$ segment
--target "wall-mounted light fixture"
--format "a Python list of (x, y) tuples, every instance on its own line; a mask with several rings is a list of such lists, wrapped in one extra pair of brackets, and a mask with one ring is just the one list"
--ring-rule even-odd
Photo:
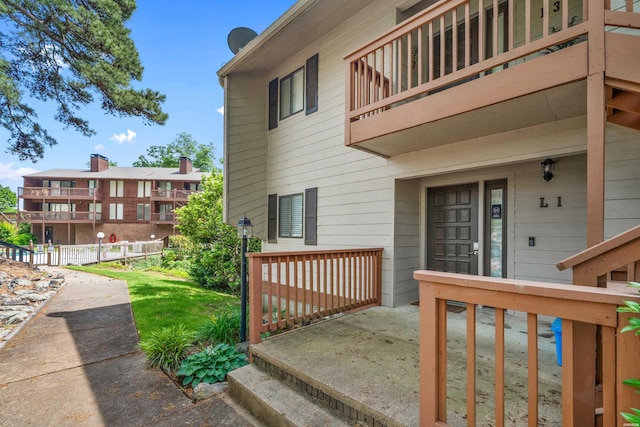
[(542, 173), (543, 175), (543, 179), (547, 182), (551, 181), (553, 177), (554, 176), (552, 172), (554, 168), (555, 161), (553, 161), (553, 160), (549, 158), (541, 162)]

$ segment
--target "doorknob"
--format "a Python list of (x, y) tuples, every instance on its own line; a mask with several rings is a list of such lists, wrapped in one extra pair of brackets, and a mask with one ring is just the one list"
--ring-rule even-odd
[(479, 252), (479, 242), (473, 242), (473, 248), (471, 252), (469, 252), (469, 256), (470, 255), (478, 256)]

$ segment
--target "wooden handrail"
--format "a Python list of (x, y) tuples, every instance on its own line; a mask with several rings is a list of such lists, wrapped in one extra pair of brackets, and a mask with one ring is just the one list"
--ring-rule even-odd
[(621, 268), (626, 268), (626, 280), (637, 280), (640, 273), (640, 269), (636, 268), (636, 264), (640, 261), (640, 226), (637, 226), (612, 238), (602, 242), (564, 260), (557, 264), (557, 268), (562, 271), (569, 268), (573, 268), (573, 283), (588, 286), (606, 286), (606, 281), (611, 279), (611, 273)]
[(285, 328), (307, 324), (313, 320), (341, 312), (369, 307), (381, 304), (382, 248), (358, 249), (294, 252), (254, 253), (247, 254), (249, 263), (250, 343), (255, 344), (260, 342), (263, 333), (272, 333)]
[[(619, 385), (623, 378), (616, 365), (634, 365), (639, 345), (617, 335), (618, 328), (626, 323), (625, 316), (615, 311), (626, 300), (640, 301), (640, 295), (621, 290), (481, 277), (429, 271), (416, 271), (413, 276), (420, 284), (420, 425), (447, 427), (447, 301), (452, 300), (467, 303), (467, 418), (469, 425), (474, 425), (476, 408), (475, 361), (475, 310), (479, 304), (495, 307), (495, 425), (504, 425), (506, 406), (504, 385), (508, 380), (505, 368), (505, 310), (513, 310), (526, 313), (528, 341), (527, 353), (528, 371), (528, 426), (536, 426), (538, 401), (537, 322), (538, 314), (562, 318), (562, 367), (562, 426), (595, 425), (596, 413), (601, 413), (604, 427), (618, 426), (620, 410), (626, 410)], [(583, 339), (589, 341), (590, 337), (577, 335), (574, 330), (584, 323), (601, 328), (601, 353), (603, 361), (602, 380), (602, 409), (595, 406), (595, 386), (590, 390), (574, 388), (577, 376), (593, 377), (594, 373), (581, 368), (579, 354), (575, 354)], [(593, 398), (583, 401), (585, 393)]]

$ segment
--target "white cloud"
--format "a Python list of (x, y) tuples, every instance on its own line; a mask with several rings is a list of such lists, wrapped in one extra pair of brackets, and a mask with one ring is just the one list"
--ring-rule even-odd
[(94, 151), (96, 152), (104, 150), (104, 148), (105, 148), (103, 144), (96, 144), (98, 145), (94, 146)]
[(219, 113), (219, 114), (224, 115), (224, 106), (221, 107), (215, 110)]
[(116, 134), (113, 135), (110, 139), (118, 142), (118, 144), (121, 144), (125, 142), (130, 142), (134, 139), (137, 134), (133, 131), (129, 129), (128, 129), (126, 133)]
[(9, 164), (0, 163), (0, 180), (21, 180), (22, 176), (37, 172), (39, 171), (33, 168), (19, 167), (14, 169), (15, 163), (7, 163)]

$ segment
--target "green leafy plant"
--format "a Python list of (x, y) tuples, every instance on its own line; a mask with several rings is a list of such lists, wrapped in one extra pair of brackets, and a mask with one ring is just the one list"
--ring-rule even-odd
[(228, 373), (247, 364), (246, 357), (243, 353), (237, 351), (235, 347), (222, 343), (213, 347), (209, 346), (205, 350), (187, 357), (182, 363), (180, 368), (175, 374), (183, 378), (183, 385), (191, 385), (193, 388), (202, 382), (211, 384), (223, 381)]
[(239, 335), (241, 318), (240, 307), (233, 307), (222, 310), (217, 314), (212, 314), (207, 321), (198, 331), (196, 336), (197, 342), (209, 342), (215, 344), (220, 343), (224, 343), (232, 345), (239, 341)]
[[(640, 315), (640, 304), (633, 301), (624, 301), (625, 305), (626, 306), (618, 307), (617, 311), (621, 313), (632, 313)], [(635, 331), (635, 336), (640, 336), (640, 317), (631, 317), (629, 320), (629, 324), (622, 329), (621, 332), (631, 332)], [(633, 425), (640, 425), (640, 409), (635, 408), (631, 408), (632, 413), (621, 413), (621, 416), (627, 421)], [(628, 385), (636, 389), (636, 393), (640, 393), (640, 379), (628, 379), (623, 380), (623, 384)], [(640, 288), (640, 283), (636, 282), (632, 282), (628, 285), (635, 288)]]
[(193, 337), (193, 333), (190, 332), (181, 324), (175, 326), (167, 327), (152, 331), (147, 339), (141, 341), (139, 345), (147, 357), (147, 366), (160, 368), (167, 372), (174, 371), (178, 368), (187, 355), (187, 350), (192, 347)]

